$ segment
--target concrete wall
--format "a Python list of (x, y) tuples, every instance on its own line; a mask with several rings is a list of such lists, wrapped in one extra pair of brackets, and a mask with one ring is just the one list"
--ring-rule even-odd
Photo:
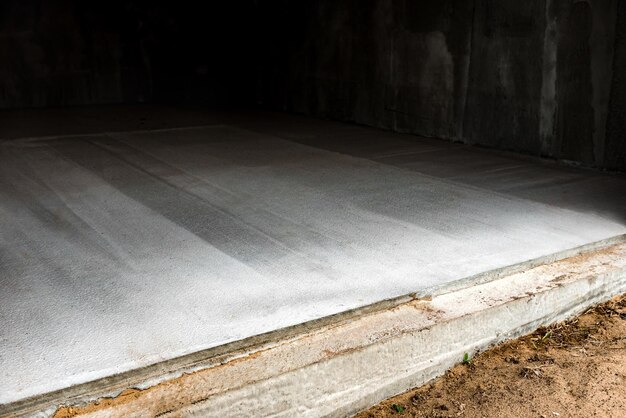
[(125, 93), (122, 79), (126, 76), (122, 66), (122, 37), (106, 18), (111, 9), (104, 7), (85, 8), (81, 6), (81, 2), (74, 2), (57, 0), (45, 1), (0, 1), (0, 108), (37, 106), (65, 104), (78, 104), (121, 101), (125, 96), (134, 97), (138, 93), (133, 89)]
[[(270, 106), (390, 129), (579, 162), (586, 165), (624, 169), (624, 91), (626, 67), (623, 27), (615, 23), (619, 0), (534, 0), (530, 1), (504, 0), (323, 0), (303, 2), (260, 0), (261, 9), (267, 11), (275, 36), (262, 40), (260, 47), (271, 44), (272, 54), (260, 54), (259, 100)], [(625, 2), (621, 2), (619, 19), (623, 20)], [(281, 39), (280, 34), (289, 34), (288, 39)], [(293, 21), (301, 22), (295, 31)]]
[(15, 108), (146, 101), (197, 101), (205, 103), (237, 102), (253, 96), (255, 83), (249, 68), (254, 68), (250, 33), (255, 29), (254, 0), (231, 0), (227, 2), (205, 2), (154, 0), (2, 0), (0, 5), (0, 108)]
[(606, 133), (607, 137), (606, 145), (605, 162), (608, 167), (616, 169), (626, 169), (626, 1), (619, 1), (618, 5), (616, 31), (616, 37), (613, 67), (613, 77), (610, 96), (607, 129)]
[(613, 0), (235, 0), (224, 2), (202, 2), (162, 0), (8, 0), (0, 2), (0, 108), (148, 101), (197, 102), (219, 105), (259, 103), (265, 106), (365, 124), (405, 132), (574, 161), (593, 166), (626, 170), (626, 78), (625, 1)]

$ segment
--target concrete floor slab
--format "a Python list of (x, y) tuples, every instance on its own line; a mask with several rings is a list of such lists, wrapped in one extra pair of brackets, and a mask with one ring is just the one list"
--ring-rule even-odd
[[(315, 137), (297, 141), (242, 124), (196, 128), (3, 142), (0, 147), (0, 307), (2, 352), (0, 358), (0, 405), (27, 398), (403, 295), (441, 292), (473, 276), (626, 234), (622, 198), (587, 200), (585, 193), (571, 192), (568, 169), (550, 168), (557, 176), (533, 173), (532, 187), (512, 181), (480, 181), (470, 168), (448, 167), (457, 175), (437, 177), (423, 167), (440, 167), (446, 160), (432, 150), (406, 152), (411, 146), (386, 147), (385, 155), (348, 155), (315, 143)], [(595, 181), (611, 190), (625, 190), (626, 181), (621, 176), (599, 176), (577, 172), (573, 177)], [(481, 167), (498, 168), (498, 157), (483, 152)], [(376, 148), (375, 130), (368, 130), (367, 139)]]
[(389, 304), (378, 304), (370, 309), (338, 315), (331, 321), (300, 326), (274, 333), (264, 342), (257, 341), (245, 347), (227, 346), (223, 352), (207, 352), (148, 367), (119, 377), (86, 384), (5, 409), (10, 414), (53, 415), (57, 418), (77, 417), (208, 416), (222, 417), (295, 416), (350, 416), (386, 398), (423, 384), (440, 375), (469, 355), (503, 341), (565, 319), (626, 290), (626, 243), (617, 244), (514, 273), (489, 282), (438, 295), (426, 300), (406, 297)]

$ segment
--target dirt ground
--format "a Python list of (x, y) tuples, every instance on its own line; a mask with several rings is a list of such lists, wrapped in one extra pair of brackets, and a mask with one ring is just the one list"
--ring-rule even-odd
[(546, 417), (626, 417), (626, 294), (593, 308), (571, 320), (541, 329), (530, 335), (503, 344), (480, 354), (447, 372), (444, 376), (424, 386), (387, 400), (357, 416), (358, 418), (373, 417), (422, 417), (426, 418), (453, 417)]

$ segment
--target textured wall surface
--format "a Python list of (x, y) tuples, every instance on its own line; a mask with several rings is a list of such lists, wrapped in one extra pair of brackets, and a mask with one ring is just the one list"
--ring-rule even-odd
[[(105, 102), (121, 101), (125, 96), (123, 78), (127, 75), (122, 68), (122, 34), (110, 22), (106, 13), (111, 10), (105, 7), (82, 8), (81, 3), (64, 1), (8, 1), (0, 3), (0, 88), (0, 108)], [(136, 95), (136, 91), (128, 91), (128, 97)]]
[(613, 69), (613, 82), (611, 88), (611, 93), (607, 129), (606, 158), (606, 165), (611, 168), (620, 169), (626, 169), (626, 2), (620, 1), (618, 6), (616, 32), (615, 55)]
[[(264, 103), (292, 110), (373, 125), (406, 132), (418, 132), (424, 135), (455, 138), (460, 136), (465, 98), (471, 34), (472, 12), (471, 2), (453, 0), (435, 1), (342, 0), (328, 1), (290, 2), (285, 13), (290, 17), (278, 20), (277, 39), (289, 32), (290, 37), (278, 44), (284, 48), (286, 59), (280, 62), (273, 59), (280, 51), (261, 56), (260, 75), (260, 98)], [(307, 25), (302, 25), (295, 31), (290, 30), (294, 16), (302, 16)], [(277, 7), (277, 1), (262, 2), (261, 9)], [(261, 46), (275, 43), (264, 41)]]
[[(626, 73), (623, 26), (616, 23), (617, 0), (537, 0), (528, 2), (481, 0), (466, 1), (356, 0), (324, 0), (301, 2), (260, 0), (260, 9), (272, 10), (267, 17), (274, 22), (275, 40), (288, 32), (289, 38), (273, 43), (264, 38), (260, 48), (272, 44), (272, 54), (260, 54), (259, 97), (261, 102), (275, 107), (401, 131), (579, 162), (585, 165), (624, 169), (624, 139), (617, 132), (624, 132), (624, 85), (622, 73)], [(616, 59), (613, 61), (616, 25), (618, 29)], [(609, 96), (612, 104), (608, 138)], [(620, 4), (620, 18), (623, 22), (624, 5)]]
[(101, 0), (8, 0), (0, 3), (0, 108), (145, 101), (248, 105), (256, 102), (264, 106), (375, 126), (382, 128), (578, 162), (591, 166), (626, 170), (625, 120), (626, 74), (624, 3), (617, 0), (499, 0), (232, 0), (228, 2)]
[(4, 0), (0, 5), (0, 108), (16, 108), (144, 101), (193, 102), (213, 103), (240, 102), (254, 95), (254, 77), (250, 75), (253, 61), (251, 34), (255, 29), (253, 0), (233, 0), (226, 2), (103, 0)]
[(536, 1), (527, 2), (476, 0), (475, 3), (470, 66), (464, 126), (462, 139), (468, 142), (501, 148), (515, 149), (533, 153), (539, 146), (539, 124), (542, 69), (542, 55), (544, 27), (544, 2)]

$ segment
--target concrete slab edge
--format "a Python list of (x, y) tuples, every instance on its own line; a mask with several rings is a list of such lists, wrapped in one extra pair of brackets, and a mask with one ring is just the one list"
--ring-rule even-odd
[(566, 318), (626, 290), (626, 244), (623, 236), (545, 258), (543, 263), (534, 260), (478, 278), (454, 289), (434, 289), (431, 298), (422, 299), (413, 294), (322, 320), (189, 356), (182, 364), (179, 359), (161, 363), (131, 374), (104, 379), (10, 405), (0, 406), (0, 415), (7, 416), (134, 416), (159, 415), (246, 416), (272, 415), (337, 416), (348, 415), (388, 397), (431, 380), (461, 360), (465, 352), (474, 352), (504, 340), (528, 333), (540, 326)]

